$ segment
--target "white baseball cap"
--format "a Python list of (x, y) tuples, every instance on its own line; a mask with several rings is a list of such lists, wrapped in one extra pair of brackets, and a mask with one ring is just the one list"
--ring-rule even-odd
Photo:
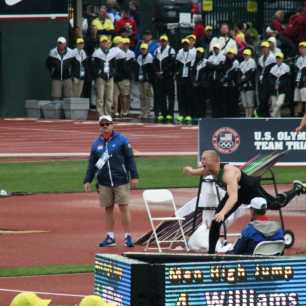
[(265, 198), (261, 197), (256, 197), (252, 199), (250, 203), (247, 207), (250, 208), (254, 208), (252, 209), (258, 210), (267, 209), (267, 202)]
[(103, 122), (101, 121), (113, 122), (112, 117), (109, 115), (103, 115), (99, 117), (99, 123)]
[(66, 42), (67, 42), (65, 37), (58, 37), (57, 42), (57, 43), (61, 43), (66, 44)]

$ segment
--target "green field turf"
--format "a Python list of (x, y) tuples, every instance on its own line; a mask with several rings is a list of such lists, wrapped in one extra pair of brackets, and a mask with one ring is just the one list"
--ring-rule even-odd
[(12, 277), (25, 276), (46, 275), (70, 274), (81, 273), (90, 273), (94, 272), (94, 265), (92, 264), (86, 264), (80, 265), (82, 264), (78, 265), (53, 265), (49, 266), (29, 267), (6, 268), (1, 268), (0, 271), (0, 277)]
[[(78, 192), (83, 191), (83, 180), (87, 165), (87, 161), (83, 160), (67, 160), (65, 161), (48, 161), (5, 163), (3, 160), (0, 164), (0, 189), (4, 189), (11, 192), (26, 192), (33, 193), (56, 192)], [(144, 157), (136, 159), (140, 179), (139, 188), (157, 188), (196, 187), (198, 184), (198, 177), (187, 177), (182, 174), (182, 166), (189, 165), (195, 166), (196, 162), (196, 157)], [(304, 167), (280, 167), (274, 169), (278, 183), (289, 183), (296, 179), (306, 181), (306, 172)]]

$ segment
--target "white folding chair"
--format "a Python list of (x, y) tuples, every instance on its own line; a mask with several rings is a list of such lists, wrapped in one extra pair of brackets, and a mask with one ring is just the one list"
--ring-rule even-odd
[[(162, 252), (162, 249), (171, 249), (174, 244), (178, 243), (183, 244), (187, 252), (189, 250), (186, 239), (183, 229), (182, 224), (183, 218), (178, 216), (176, 207), (172, 192), (166, 189), (157, 189), (155, 190), (145, 190), (143, 193), (143, 197), (145, 205), (149, 219), (152, 229), (152, 233), (151, 238), (147, 240), (145, 251), (149, 249), (158, 249), (159, 252)], [(173, 238), (169, 239), (162, 239), (162, 237), (158, 237), (156, 230), (157, 229), (156, 224), (164, 221), (173, 221), (178, 223), (179, 229), (176, 233)], [(171, 205), (173, 212), (173, 216), (169, 217), (153, 217), (150, 208), (150, 204), (160, 204), (162, 203), (166, 205)], [(156, 243), (157, 247), (149, 247), (150, 243), (153, 236), (154, 236)], [(167, 246), (161, 248), (165, 243)], [(182, 238), (179, 239), (180, 235)]]
[(283, 255), (285, 247), (285, 243), (284, 240), (276, 240), (274, 241), (263, 241), (257, 244), (253, 252), (253, 255), (261, 255), (270, 256)]

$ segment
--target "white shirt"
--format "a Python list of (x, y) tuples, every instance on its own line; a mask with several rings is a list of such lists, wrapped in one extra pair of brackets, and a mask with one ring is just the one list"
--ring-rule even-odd
[(279, 78), (283, 75), (290, 72), (290, 69), (288, 65), (284, 63), (282, 63), (279, 65), (277, 64), (272, 67), (270, 71), (271, 74), (273, 75), (277, 78)]
[(216, 44), (218, 44), (220, 48), (221, 53), (226, 54), (229, 49), (233, 49), (237, 55), (238, 51), (237, 45), (235, 40), (230, 37), (218, 36), (220, 37), (216, 37), (212, 38), (212, 39), (209, 46), (209, 51), (212, 52), (213, 50), (213, 46)]
[(256, 63), (254, 59), (252, 58), (247, 58), (249, 59), (245, 59), (240, 63), (239, 68), (242, 73), (243, 74), (244, 74), (250, 70), (256, 70)]

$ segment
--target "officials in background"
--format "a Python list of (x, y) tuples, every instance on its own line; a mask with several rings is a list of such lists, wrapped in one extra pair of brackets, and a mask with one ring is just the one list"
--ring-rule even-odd
[(110, 49), (110, 42), (107, 36), (102, 35), (100, 39), (100, 48), (96, 49), (92, 56), (92, 70), (93, 76), (95, 80), (97, 96), (96, 104), (97, 110), (100, 116), (105, 115), (111, 115), (113, 103), (113, 78), (116, 62), (116, 56), (117, 54), (114, 50)]
[(150, 116), (151, 108), (152, 106), (153, 90), (152, 86), (154, 78), (153, 63), (153, 56), (149, 53), (148, 48), (148, 44), (142, 43), (140, 46), (140, 53), (137, 58), (136, 63), (136, 72), (135, 70), (136, 79), (139, 83), (140, 99), (140, 105), (141, 111), (139, 119), (143, 120), (147, 120)]
[(160, 41), (160, 45), (155, 52), (153, 63), (154, 73), (155, 78), (154, 89), (155, 103), (154, 110), (155, 116), (159, 122), (172, 122), (174, 117), (174, 107), (175, 85), (174, 81), (175, 73), (175, 51), (169, 44), (167, 35), (162, 35), (159, 40)]
[(59, 37), (57, 40), (57, 46), (50, 51), (48, 57), (46, 61), (46, 65), (49, 71), (51, 79), (51, 97), (53, 100), (58, 99), (72, 97), (72, 69), (74, 56), (74, 52), (69, 48), (67, 46), (67, 40), (63, 37)]
[(177, 87), (178, 107), (179, 115), (176, 120), (179, 123), (192, 123), (191, 110), (189, 106), (193, 102), (194, 97), (193, 94), (193, 70), (196, 58), (195, 53), (190, 52), (190, 43), (189, 39), (185, 38), (181, 41), (182, 47), (178, 52), (176, 56), (176, 71)]
[(72, 69), (72, 77), (73, 75), (72, 83), (73, 97), (80, 97), (82, 93), (84, 84), (85, 77), (87, 77), (88, 72), (89, 74), (88, 59), (86, 53), (84, 50), (84, 39), (79, 37), (76, 41), (76, 47), (74, 50), (74, 55)]

